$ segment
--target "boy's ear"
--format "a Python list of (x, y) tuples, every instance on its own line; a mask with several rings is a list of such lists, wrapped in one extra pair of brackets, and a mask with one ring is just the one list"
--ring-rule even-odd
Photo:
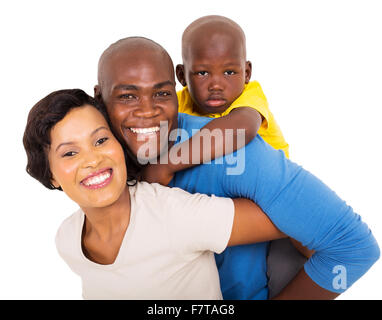
[(183, 87), (185, 87), (187, 84), (185, 78), (184, 69), (184, 65), (180, 64), (179, 63), (176, 67), (176, 75), (178, 80)]
[(252, 65), (251, 61), (246, 61), (245, 72), (245, 82), (247, 85), (250, 80), (252, 72)]

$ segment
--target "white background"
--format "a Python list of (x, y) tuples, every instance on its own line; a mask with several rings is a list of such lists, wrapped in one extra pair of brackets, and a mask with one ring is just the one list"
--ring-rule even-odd
[[(61, 221), (75, 210), (76, 206), (63, 193), (46, 189), (25, 173), (26, 158), (22, 143), (22, 137), (29, 109), (41, 98), (54, 90), (79, 87), (92, 94), (96, 76), (98, 58), (106, 47), (120, 38), (137, 35), (151, 38), (164, 46), (173, 58), (175, 64), (181, 63), (180, 48), (181, 34), (185, 27), (195, 19), (207, 14), (219, 14), (229, 17), (241, 25), (247, 36), (248, 58), (253, 62), (253, 78), (261, 83), (271, 108), (290, 146), (291, 158), (318, 176), (354, 208), (369, 225), (382, 247), (381, 131), (382, 99), (382, 7), (380, 1), (361, 0), (357, 1), (271, 1), (207, 0), (199, 1), (35, 1), (0, 2), (1, 57), (0, 62), (1, 114), (0, 118), (2, 182), (0, 186), (1, 203), (0, 230), (0, 299), (81, 299), (81, 286), (79, 278), (69, 269), (56, 252), (54, 241), (56, 231)], [(382, 266), (379, 260), (369, 272), (338, 299), (381, 299)]]

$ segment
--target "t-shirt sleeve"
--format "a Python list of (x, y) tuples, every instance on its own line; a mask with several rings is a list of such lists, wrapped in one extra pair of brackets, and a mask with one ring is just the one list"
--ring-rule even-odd
[(234, 109), (240, 107), (249, 107), (254, 109), (260, 113), (264, 119), (261, 126), (264, 130), (268, 128), (268, 122), (270, 118), (270, 112), (267, 100), (264, 94), (260, 85), (257, 81), (253, 81), (246, 85), (242, 93), (231, 105), (224, 113), (223, 115), (227, 115)]
[(79, 274), (79, 267), (80, 267), (78, 263), (79, 259), (79, 250), (78, 244), (81, 240), (80, 235), (80, 231), (82, 230), (80, 225), (82, 220), (80, 210), (69, 217), (63, 221), (56, 234), (55, 241), (56, 247), (58, 252), (61, 257), (67, 264), (73, 272)]
[[(288, 160), (275, 150), (270, 150), (259, 138), (256, 144), (257, 149), (256, 156), (256, 162), (246, 161), (245, 174), (246, 179), (239, 180), (241, 176), (225, 176), (224, 183), (229, 197), (247, 197), (257, 203), (279, 229), (309, 248), (315, 250), (315, 254), (308, 260), (304, 267), (306, 272), (312, 280), (322, 287), (330, 291), (341, 293), (351, 286), (358, 279), (376, 262), (380, 254), (378, 245), (372, 233), (368, 227), (346, 202), (339, 198), (337, 194), (316, 177), (293, 162)], [(343, 283), (337, 283), (342, 279)]]
[(220, 254), (227, 246), (231, 234), (234, 214), (234, 205), (232, 199), (200, 194), (191, 194), (179, 188), (171, 188), (165, 187), (155, 184), (156, 188), (160, 188), (161, 193), (164, 194), (163, 199), (167, 199), (163, 206), (166, 208), (166, 222), (171, 240), (173, 244), (178, 250), (192, 252), (209, 250)]

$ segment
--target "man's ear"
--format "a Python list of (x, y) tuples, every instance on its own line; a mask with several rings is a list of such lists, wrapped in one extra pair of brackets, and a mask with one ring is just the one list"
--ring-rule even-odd
[(98, 99), (98, 101), (101, 97), (101, 89), (99, 85), (95, 85), (94, 88), (94, 98)]
[(251, 61), (246, 61), (245, 72), (245, 82), (247, 85), (250, 80), (252, 72), (252, 65)]
[(176, 75), (178, 80), (183, 87), (185, 87), (187, 84), (185, 79), (184, 66), (185, 65), (179, 64), (176, 67)]

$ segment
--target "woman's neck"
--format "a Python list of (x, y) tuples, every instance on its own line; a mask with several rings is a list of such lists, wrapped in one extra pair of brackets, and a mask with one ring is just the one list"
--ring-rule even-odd
[(98, 237), (101, 241), (108, 241), (116, 234), (124, 233), (129, 225), (131, 204), (130, 199), (129, 187), (126, 184), (126, 187), (117, 201), (107, 207), (97, 208), (81, 208), (85, 214), (85, 223), (83, 232), (83, 236), (88, 236), (91, 234)]

